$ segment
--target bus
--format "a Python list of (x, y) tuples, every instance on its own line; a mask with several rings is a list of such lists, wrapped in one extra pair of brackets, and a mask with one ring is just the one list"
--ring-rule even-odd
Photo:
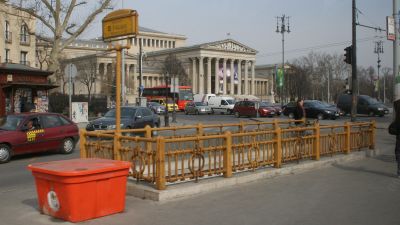
[(167, 98), (172, 100), (175, 94), (175, 99), (177, 106), (178, 104), (178, 109), (183, 111), (187, 102), (192, 101), (193, 101), (193, 97), (192, 88), (191, 86), (179, 86), (179, 93), (173, 93), (172, 94), (170, 86), (161, 85), (161, 86), (152, 87), (148, 88), (144, 88), (142, 96), (147, 98), (147, 101), (151, 101), (152, 99), (156, 99), (165, 98), (167, 95)]

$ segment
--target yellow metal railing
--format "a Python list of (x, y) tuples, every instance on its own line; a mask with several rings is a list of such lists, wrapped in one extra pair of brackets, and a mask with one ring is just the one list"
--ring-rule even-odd
[[(293, 126), (295, 120), (275, 120), (271, 122), (260, 122), (207, 125), (200, 124), (196, 125), (175, 127), (153, 128), (147, 127), (143, 129), (121, 130), (121, 135), (111, 131), (96, 131), (88, 132), (82, 129), (80, 146), (82, 158), (104, 158), (128, 161), (132, 162), (131, 176), (138, 180), (155, 184), (157, 189), (165, 189), (168, 184), (192, 180), (197, 181), (202, 178), (218, 176), (230, 177), (235, 173), (243, 171), (250, 171), (265, 167), (272, 167), (279, 168), (284, 163), (306, 159), (318, 160), (323, 156), (330, 156), (341, 153), (347, 154), (368, 147), (373, 150), (375, 143), (375, 121), (351, 123), (347, 122), (341, 125), (334, 125), (324, 126), (317, 123), (306, 126)], [(157, 132), (158, 136), (152, 135)]]

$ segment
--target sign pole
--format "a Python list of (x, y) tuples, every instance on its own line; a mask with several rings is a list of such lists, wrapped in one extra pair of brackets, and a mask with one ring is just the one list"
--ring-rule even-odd
[(72, 64), (67, 65), (69, 66), (69, 75), (68, 73), (69, 77), (69, 117), (72, 121), (72, 95), (71, 97), (72, 91)]

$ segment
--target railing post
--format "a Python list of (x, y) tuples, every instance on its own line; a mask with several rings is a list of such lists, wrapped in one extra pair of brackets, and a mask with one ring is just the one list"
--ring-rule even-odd
[(314, 125), (315, 140), (314, 145), (314, 160), (319, 160), (320, 158), (320, 126), (319, 122), (316, 122)]
[(281, 136), (282, 134), (280, 126), (275, 129), (276, 137), (276, 148), (274, 154), (275, 161), (274, 166), (275, 168), (279, 168), (281, 167), (282, 159), (282, 141)]
[(80, 151), (80, 158), (87, 158), (87, 150), (85, 144), (86, 146), (86, 130), (84, 129), (80, 129), (80, 145), (79, 143)]
[(203, 136), (204, 132), (203, 125), (202, 123), (198, 123), (197, 128), (197, 135), (199, 136)]
[(226, 143), (225, 144), (226, 148), (224, 152), (223, 157), (224, 163), (223, 161), (224, 173), (224, 177), (227, 178), (231, 177), (232, 175), (232, 135), (230, 131), (226, 131), (225, 134), (225, 139)]
[(345, 148), (344, 150), (345, 154), (349, 154), (350, 153), (351, 143), (350, 139), (351, 135), (351, 126), (349, 122), (345, 122), (345, 131), (346, 135), (345, 140)]
[(369, 149), (375, 149), (375, 144), (376, 128), (376, 122), (374, 119), (372, 122), (371, 120), (370, 128), (371, 132), (370, 143)]
[(115, 132), (114, 135), (114, 142), (113, 155), (113, 159), (116, 160), (121, 160), (120, 149), (121, 145), (120, 141), (121, 133), (119, 132)]
[(239, 133), (243, 133), (244, 131), (244, 122), (242, 121), (240, 121), (239, 128)]
[(158, 190), (162, 190), (166, 189), (165, 167), (165, 141), (164, 137), (159, 136), (158, 138), (157, 136), (157, 143), (156, 162), (156, 175), (157, 173), (156, 182), (156, 187)]
[[(145, 138), (151, 138), (152, 136), (152, 128), (148, 125), (146, 125), (144, 129), (145, 129)], [(152, 143), (148, 141), (146, 141), (146, 152), (151, 152)]]

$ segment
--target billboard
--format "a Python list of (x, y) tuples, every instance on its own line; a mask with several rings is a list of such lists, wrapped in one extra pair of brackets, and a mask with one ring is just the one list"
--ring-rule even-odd
[(391, 40), (394, 41), (395, 39), (395, 21), (393, 17), (392, 16), (388, 16), (386, 17), (387, 25), (387, 40)]
[(87, 122), (88, 122), (88, 102), (73, 102), (71, 103), (72, 113), (72, 121), (76, 123)]

